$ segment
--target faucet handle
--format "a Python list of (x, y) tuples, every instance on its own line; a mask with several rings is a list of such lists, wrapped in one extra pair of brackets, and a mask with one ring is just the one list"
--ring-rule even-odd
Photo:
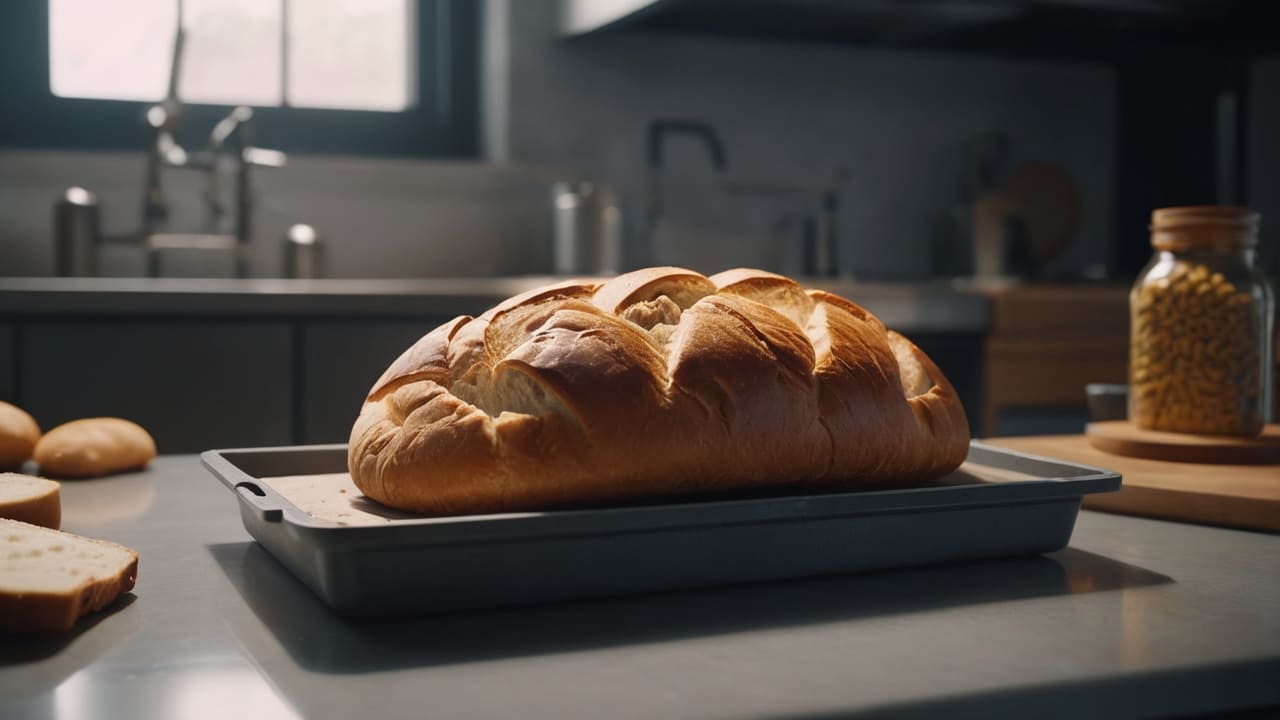
[(241, 156), (244, 163), (251, 166), (279, 168), (284, 166), (287, 162), (287, 154), (278, 150), (255, 147), (247, 147), (242, 150)]

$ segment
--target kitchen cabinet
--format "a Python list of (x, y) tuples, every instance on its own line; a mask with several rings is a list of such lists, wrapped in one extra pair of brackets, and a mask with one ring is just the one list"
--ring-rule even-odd
[(372, 384), (401, 353), (424, 334), (448, 318), (434, 318), (391, 320), (353, 319), (305, 321), (300, 325), (299, 396), (298, 433), (301, 443), (334, 443), (347, 442), (352, 425)]
[(1045, 2), (1041, 0), (1003, 0), (999, 2), (954, 3), (949, 0), (918, 0), (904, 4), (871, 0), (751, 0), (614, 0), (605, 4), (588, 0), (560, 0), (561, 33), (566, 37), (588, 36), (619, 30), (693, 34), (766, 40), (925, 50), (947, 50), (1016, 57), (1095, 62), (1143, 58), (1166, 59), (1179, 56), (1236, 57), (1272, 52), (1280, 47), (1263, 3), (1234, 0), (1203, 2), (1176, 0), (1079, 0), (1068, 2)]
[(1128, 362), (1128, 286), (1068, 286), (1016, 285), (990, 290), (991, 325), (986, 342), (983, 365), (982, 420), (977, 436), (999, 435), (1001, 415), (1013, 409), (1053, 409), (1072, 408), (1084, 411), (1086, 383), (1126, 383)]
[[(508, 297), (548, 283), (551, 277), (355, 280), (64, 278), (0, 278), (0, 398), (27, 408), (44, 427), (95, 413), (133, 418), (153, 432), (163, 453), (196, 452), (217, 447), (345, 442), (367, 390), (397, 356), (425, 333), (459, 314), (478, 314)], [(956, 388), (976, 428), (988, 299), (978, 294), (938, 285), (832, 284), (825, 288), (853, 298), (932, 356)]]
[(16, 392), (15, 364), (13, 360), (15, 351), (14, 328), (13, 324), (0, 323), (0, 401), (12, 402)]
[(23, 323), (15, 368), (21, 379), (20, 403), (46, 429), (70, 420), (99, 415), (123, 416), (140, 424), (153, 435), (161, 452), (188, 452), (224, 446), (289, 444), (293, 438), (291, 329), (287, 322), (252, 319), (195, 319), (49, 320)]

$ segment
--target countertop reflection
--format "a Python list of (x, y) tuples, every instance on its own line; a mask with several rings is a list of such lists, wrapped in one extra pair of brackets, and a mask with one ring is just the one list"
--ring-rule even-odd
[(134, 593), (63, 638), (4, 638), (0, 646), (0, 716), (8, 718), (335, 717), (835, 717), (864, 713), (892, 717), (1088, 716), (1095, 717), (1161, 716), (1280, 704), (1280, 536), (1082, 512), (1069, 548), (1047, 556), (569, 603), (446, 614), (393, 622), (355, 623), (337, 618), (243, 530), (234, 498), (190, 456), (168, 456), (132, 476), (64, 483), (65, 529), (130, 545), (142, 554)]

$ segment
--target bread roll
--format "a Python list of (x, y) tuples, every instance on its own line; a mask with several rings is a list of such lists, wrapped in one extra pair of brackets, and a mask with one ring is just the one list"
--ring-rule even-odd
[(788, 278), (756, 270), (732, 270), (709, 278), (689, 270), (667, 267), (632, 272), (602, 283), (568, 281), (513, 297), (476, 318), (461, 316), (431, 331), (395, 361), (371, 389), (350, 435), (349, 466), (353, 481), (366, 495), (388, 506), (420, 513), (449, 514), (524, 510), (778, 486), (807, 491), (926, 481), (954, 470), (966, 457), (969, 437), (965, 415), (955, 391), (928, 357), (857, 304), (823, 291), (805, 290)]
[(135, 586), (139, 558), (135, 551), (114, 543), (83, 537), (14, 520), (0, 519), (0, 632), (21, 633), (56, 633), (70, 631), (81, 616), (100, 610)]
[(46, 479), (15, 473), (0, 473), (0, 518), (17, 520), (58, 530), (61, 522), (61, 503), (59, 483)]
[(44, 435), (35, 447), (34, 456), (42, 474), (64, 478), (78, 478), (95, 477), (144, 467), (156, 454), (156, 446), (150, 435), (139, 425), (121, 418), (100, 417), (72, 421), (54, 428)]
[(34, 448), (41, 435), (38, 425), (30, 415), (20, 408), (6, 402), (0, 401), (0, 470), (14, 470), (32, 457)]

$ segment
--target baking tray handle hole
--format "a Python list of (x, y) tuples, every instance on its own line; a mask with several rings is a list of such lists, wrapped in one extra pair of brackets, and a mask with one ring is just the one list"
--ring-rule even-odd
[(265, 497), (266, 493), (264, 490), (254, 483), (246, 481), (242, 481), (235, 485), (235, 489), (243, 489), (256, 496), (261, 497)]
[(247, 496), (254, 496), (258, 498), (265, 498), (268, 494), (259, 486), (251, 481), (241, 481), (234, 486), (244, 499), (255, 507), (260, 514), (263, 522), (280, 522), (283, 517), (283, 509), (276, 507), (264, 507), (253, 498)]

